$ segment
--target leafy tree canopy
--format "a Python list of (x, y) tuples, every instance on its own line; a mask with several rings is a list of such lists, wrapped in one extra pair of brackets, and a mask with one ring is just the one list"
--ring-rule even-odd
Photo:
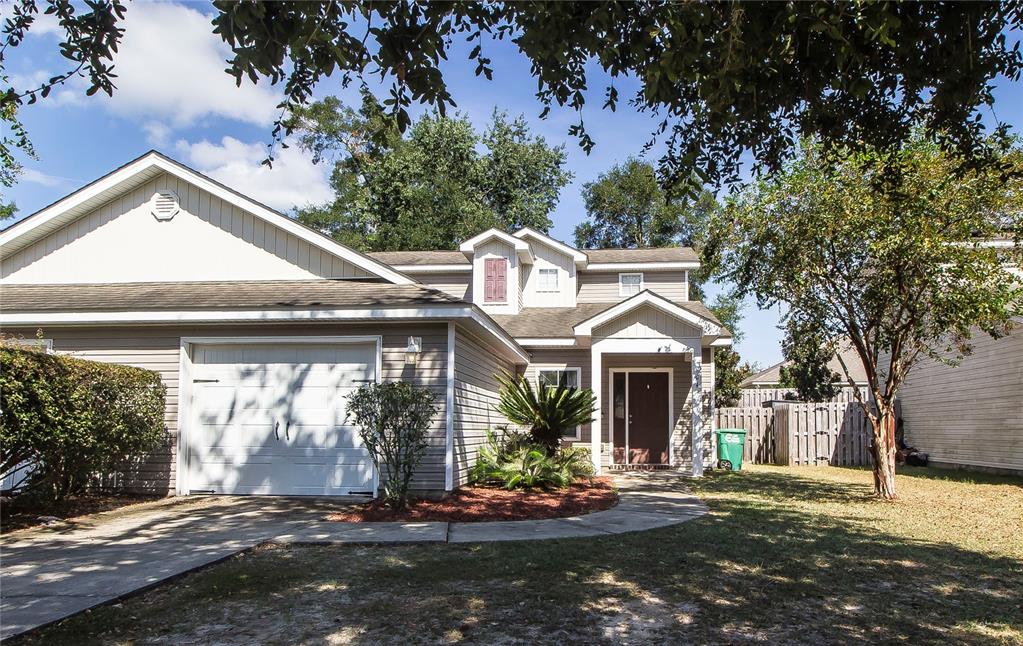
[(782, 386), (794, 389), (799, 400), (813, 402), (829, 401), (840, 392), (840, 387), (835, 384), (843, 378), (830, 368), (829, 363), (835, 355), (838, 345), (838, 339), (827, 339), (822, 337), (815, 321), (806, 321), (800, 312), (789, 316), (786, 327), (786, 334), (782, 342), (783, 357), (786, 362), (780, 369), (780, 382)]
[[(739, 353), (732, 347), (714, 348), (715, 406), (720, 407), (734, 406), (740, 401), (740, 383), (756, 372), (756, 368), (748, 362), (742, 362)], [(733, 334), (733, 343), (739, 343), (745, 335), (740, 326), (742, 318), (742, 299), (732, 294), (720, 294), (709, 307), (714, 314)]]
[(895, 497), (893, 401), (907, 374), (920, 357), (952, 353), (953, 360), (969, 351), (969, 337), (978, 331), (996, 336), (1005, 334), (1023, 305), (1023, 288), (1011, 269), (1023, 267), (1023, 248), (1017, 244), (1023, 231), (1023, 153), (1013, 140), (993, 139), (987, 144), (998, 152), (996, 165), (966, 171), (919, 132), (895, 155), (867, 152), (852, 154), (840, 165), (826, 158), (819, 144), (805, 143), (801, 153), (779, 176), (754, 183), (727, 207), (729, 239), (723, 243), (725, 275), (742, 294), (754, 294), (762, 307), (784, 302), (800, 328), (812, 330), (825, 344), (847, 337), (863, 365), (876, 408), (866, 408), (872, 427), (876, 493), (883, 497)]
[(331, 181), (336, 197), (328, 204), (298, 210), (299, 220), (353, 247), (366, 250), (403, 250), (454, 249), (459, 242), (490, 227), (509, 230), (527, 226), (546, 233), (552, 224), (549, 215), (557, 203), (560, 190), (571, 180), (571, 173), (564, 169), (566, 158), (563, 147), (551, 147), (540, 137), (532, 135), (523, 118), (511, 119), (496, 110), (484, 133), (477, 133), (467, 118), (433, 115), (419, 119), (403, 137), (394, 121), (369, 93), (364, 93), (362, 107), (357, 111), (345, 107), (333, 96), (297, 110), (288, 122), (303, 147), (311, 151), (318, 162), (329, 158), (334, 164)]
[[(992, 81), (998, 77), (1017, 79), (1023, 62), (1020, 51), (1007, 42), (1006, 32), (1023, 24), (1019, 1), (955, 3), (829, 2), (658, 2), (651, 0), (625, 3), (413, 2), (264, 2), (216, 0), (212, 27), (234, 51), (227, 70), (240, 82), (265, 78), (283, 87), (285, 114), (310, 103), (314, 86), (327, 75), (342, 86), (374, 75), (391, 84), (385, 103), (402, 131), (411, 125), (409, 110), (414, 101), (433, 105), (443, 114), (454, 102), (441, 64), (464, 47), (477, 75), (492, 79), (494, 70), (486, 48), (493, 38), (510, 40), (530, 63), (544, 117), (553, 106), (565, 106), (581, 115), (570, 131), (587, 151), (594, 145), (581, 118), (597, 68), (612, 79), (603, 89), (603, 108), (615, 111), (622, 99), (615, 83), (628, 76), (640, 86), (625, 101), (659, 119), (651, 140), (664, 140), (667, 151), (660, 163), (661, 183), (715, 183), (737, 179), (740, 154), (748, 150), (759, 165), (774, 171), (793, 156), (799, 137), (814, 136), (830, 147), (895, 149), (908, 140), (913, 124), (923, 123), (928, 137), (972, 160), (987, 158), (979, 109), (993, 104)], [(16, 0), (3, 29), (4, 49), (18, 47), (40, 7), (58, 16), (64, 34), (59, 46), (69, 68), (40, 87), (8, 87), (0, 100), (6, 104), (43, 97), (52, 86), (75, 74), (88, 78), (90, 92), (113, 92), (112, 56), (121, 37), (124, 7), (118, 0), (90, 0), (77, 15), (72, 0)], [(289, 134), (286, 117), (275, 128), (275, 137)]]

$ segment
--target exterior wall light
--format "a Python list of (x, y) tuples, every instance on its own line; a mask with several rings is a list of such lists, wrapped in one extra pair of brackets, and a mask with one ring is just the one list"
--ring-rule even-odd
[(417, 364), (419, 356), (422, 351), (422, 337), (408, 337), (408, 343), (405, 352), (405, 361), (406, 365), (413, 365)]

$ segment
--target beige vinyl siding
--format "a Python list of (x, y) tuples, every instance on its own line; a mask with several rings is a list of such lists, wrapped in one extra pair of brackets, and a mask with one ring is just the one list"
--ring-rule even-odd
[(692, 364), (683, 360), (683, 355), (635, 354), (603, 354), (602, 359), (601, 399), (602, 413), (601, 418), (602, 464), (606, 466), (610, 463), (611, 436), (609, 431), (613, 418), (611, 407), (611, 383), (610, 368), (672, 368), (672, 420), (674, 420), (674, 436), (672, 446), (674, 467), (687, 472), (692, 470), (692, 453), (691, 376)]
[[(591, 356), (589, 350), (573, 350), (533, 348), (531, 352), (531, 363), (524, 369), (524, 376), (535, 387), (537, 383), (537, 370), (541, 368), (580, 368), (580, 388), (591, 388), (591, 373), (592, 369)], [(580, 430), (581, 440), (568, 442), (588, 447), (591, 439), (591, 429), (590, 424), (584, 424)]]
[(619, 273), (644, 273), (643, 288), (654, 292), (670, 300), (679, 301), (687, 300), (687, 290), (684, 270), (660, 271), (632, 271), (622, 272), (584, 271), (578, 273), (578, 284), (577, 303), (604, 302), (617, 302), (625, 299), (619, 292)]
[(997, 341), (979, 331), (972, 340), (974, 352), (957, 367), (952, 367), (925, 358), (912, 369), (899, 394), (907, 444), (929, 454), (931, 461), (947, 465), (1010, 470), (1023, 473), (1023, 319), (1018, 319), (1016, 330)]
[(494, 409), (498, 401), (500, 385), (496, 377), (503, 372), (515, 373), (514, 365), (500, 358), (488, 345), (475, 336), (459, 327), (455, 329), (454, 411), (453, 417), (454, 463), (453, 483), (456, 487), (466, 483), (468, 476), (468, 471), (475, 462), (479, 446), (485, 441), (487, 430), (508, 424), (508, 420)]
[[(428, 450), (414, 481), (415, 488), (427, 490), (444, 489), (446, 444), (447, 324), (430, 323), (318, 324), (283, 324), (215, 326), (174, 326), (79, 328), (43, 328), (44, 337), (53, 340), (53, 349), (86, 359), (131, 365), (157, 371), (168, 388), (165, 420), (168, 431), (168, 443), (149, 458), (131, 481), (131, 489), (163, 494), (174, 493), (178, 420), (178, 398), (181, 337), (214, 337), (323, 336), (382, 335), (382, 381), (406, 380), (431, 389), (435, 393), (438, 412), (430, 431)], [(423, 352), (416, 366), (405, 365), (405, 351), (409, 335), (423, 338)], [(5, 330), (17, 336), (35, 337), (35, 329)]]
[(653, 306), (645, 306), (631, 310), (594, 330), (593, 337), (594, 342), (607, 338), (635, 339), (647, 338), (699, 339), (702, 335), (702, 331), (697, 327), (679, 319), (675, 316)]
[(437, 289), (461, 299), (471, 301), (472, 297), (470, 286), (472, 277), (472, 272), (445, 272), (441, 273), (433, 272), (419, 273), (412, 271), (404, 271), (407, 275), (411, 276), (427, 286)]
[[(320, 277), (335, 278), (372, 277), (368, 272), (174, 176), (163, 173), (3, 259), (0, 276), (9, 283), (106, 283), (201, 280), (266, 280)], [(169, 221), (157, 221), (150, 212), (150, 200), (155, 193), (166, 189), (177, 193), (181, 210)]]

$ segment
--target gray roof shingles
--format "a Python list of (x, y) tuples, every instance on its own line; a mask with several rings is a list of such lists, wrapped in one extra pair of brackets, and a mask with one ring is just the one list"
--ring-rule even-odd
[[(693, 249), (686, 247), (669, 247), (671, 248), (627, 249), (606, 249), (580, 250), (587, 255), (589, 263), (637, 263), (660, 262), (699, 262), (699, 257)], [(402, 266), (419, 265), (470, 265), (469, 261), (464, 254), (458, 251), (394, 251), (392, 252), (373, 252), (368, 254), (372, 259), (392, 265)]]
[(451, 295), (420, 285), (399, 285), (369, 280), (343, 280), (316, 279), (310, 280), (176, 282), (104, 284), (24, 285), (8, 284), (0, 285), (0, 310), (7, 313), (30, 312), (131, 311), (165, 310), (314, 309), (357, 307), (383, 307), (409, 305), (433, 305), (463, 302)]
[[(525, 308), (515, 315), (493, 315), (492, 318), (512, 336), (518, 338), (561, 338), (574, 336), (574, 326), (618, 304), (619, 303), (580, 303), (575, 307), (547, 308)], [(671, 301), (676, 305), (720, 325), (717, 319), (703, 303), (696, 301)], [(723, 327), (723, 336), (731, 336)]]

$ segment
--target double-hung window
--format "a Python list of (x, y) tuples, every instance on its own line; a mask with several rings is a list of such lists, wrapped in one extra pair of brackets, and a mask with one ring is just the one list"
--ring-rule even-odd
[(643, 288), (644, 277), (642, 273), (621, 273), (619, 276), (619, 296), (631, 296), (640, 293)]
[[(537, 384), (538, 388), (556, 387), (561, 384), (574, 388), (579, 388), (581, 385), (581, 369), (577, 367), (567, 367), (563, 368), (539, 368), (537, 371)], [(566, 439), (572, 439), (577, 440), (581, 439), (581, 427), (577, 426), (573, 429), (566, 429), (563, 436)]]
[(537, 281), (537, 292), (558, 292), (558, 277), (559, 271), (555, 268), (542, 268), (538, 270)]

